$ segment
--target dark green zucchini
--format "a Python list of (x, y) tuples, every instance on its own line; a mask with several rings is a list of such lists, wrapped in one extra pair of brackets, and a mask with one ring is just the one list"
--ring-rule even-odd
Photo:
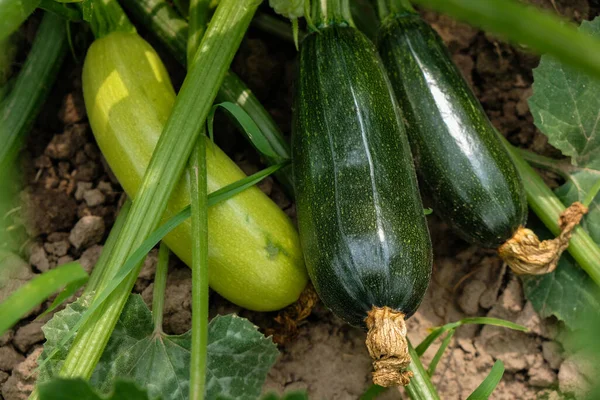
[[(367, 327), (372, 331), (383, 319), (400, 318), (398, 331), (406, 333), (403, 319), (412, 315), (419, 306), (429, 283), (432, 263), (432, 250), (409, 147), (398, 106), (374, 45), (357, 29), (332, 24), (308, 35), (301, 44), (298, 76), (295, 96), (292, 153), (300, 238), (309, 275), (321, 299), (334, 313), (352, 325)], [(369, 350), (375, 359), (388, 357), (381, 354), (375, 354), (367, 339)], [(386, 384), (376, 380), (378, 367), (375, 362), (374, 380), (379, 384)]]
[(507, 152), (482, 108), (455, 65), (442, 41), (433, 29), (416, 14), (405, 11), (400, 13), (392, 14), (383, 20), (377, 40), (378, 49), (403, 112), (408, 135), (420, 180), (420, 186), (432, 197), (434, 211), (444, 218), (466, 240), (485, 247), (496, 248), (512, 237), (519, 227), (525, 224), (527, 208), (525, 192), (518, 173)]

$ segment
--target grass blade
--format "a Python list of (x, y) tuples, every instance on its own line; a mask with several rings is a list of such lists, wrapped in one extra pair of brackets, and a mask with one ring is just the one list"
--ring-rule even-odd
[(0, 304), (0, 336), (16, 323), (28, 312), (40, 304), (50, 296), (61, 288), (73, 282), (83, 282), (88, 276), (79, 263), (73, 262), (58, 267), (42, 274), (23, 285), (8, 297), (5, 301)]
[(576, 27), (572, 23), (529, 5), (513, 0), (413, 0), (414, 2), (434, 9), (457, 19), (462, 20), (487, 31), (501, 36), (515, 43), (527, 45), (539, 53), (548, 53), (564, 63), (580, 69), (600, 78), (600, 42), (588, 35), (577, 31)]
[(487, 400), (494, 390), (502, 378), (504, 371), (504, 365), (501, 360), (497, 360), (493, 366), (489, 374), (484, 380), (477, 388), (466, 400)]
[(409, 340), (408, 344), (410, 357), (411, 357), (411, 362), (408, 369), (413, 373), (410, 383), (405, 388), (406, 392), (412, 400), (440, 400), (435, 387), (431, 381), (430, 377), (423, 366), (418, 355)]
[(510, 329), (526, 332), (529, 330), (525, 327), (512, 322), (496, 318), (486, 317), (473, 317), (463, 319), (456, 322), (450, 323), (434, 329), (432, 331), (417, 347), (415, 350), (418, 355), (422, 356), (432, 343), (445, 332), (458, 328), (460, 326), (468, 324), (479, 324), (496, 326), (509, 328)]
[(449, 345), (453, 336), (454, 337), (455, 329), (449, 331), (439, 348), (431, 362), (429, 366), (427, 371), (430, 377), (434, 375), (435, 370), (445, 351)]
[(213, 124), (215, 111), (220, 107), (226, 110), (237, 122), (248, 141), (264, 156), (273, 159), (279, 159), (279, 162), (285, 161), (279, 157), (267, 139), (262, 133), (256, 123), (252, 119), (241, 107), (234, 103), (230, 102), (222, 102), (213, 106), (207, 120), (209, 135), (212, 139), (213, 135)]

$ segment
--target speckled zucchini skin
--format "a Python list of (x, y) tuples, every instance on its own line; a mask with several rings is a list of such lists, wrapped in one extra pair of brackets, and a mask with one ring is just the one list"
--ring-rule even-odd
[(404, 115), (406, 127), (422, 188), (432, 196), (433, 210), (448, 221), (462, 237), (471, 242), (485, 247), (496, 248), (512, 236), (519, 226), (526, 223), (527, 204), (523, 185), (511, 159), (478, 101), (454, 64), (446, 48), (436, 32), (417, 15), (405, 14), (387, 18), (383, 23), (377, 39), (378, 48)]
[(432, 249), (417, 184), (413, 163), (397, 103), (374, 45), (356, 29), (332, 26), (311, 34), (302, 42), (295, 96), (293, 144), (293, 167), (296, 190), (297, 212), (301, 242), (308, 271), (314, 285), (323, 302), (337, 315), (352, 325), (364, 326), (364, 320), (372, 306), (387, 306), (411, 316), (416, 311), (429, 284), (432, 262)]

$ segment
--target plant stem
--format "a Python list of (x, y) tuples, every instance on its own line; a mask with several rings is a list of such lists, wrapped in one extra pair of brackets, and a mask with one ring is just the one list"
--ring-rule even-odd
[(354, 23), (351, 14), (348, 0), (314, 0), (311, 14), (312, 21), (319, 29), (333, 25), (347, 26), (349, 25), (354, 27)]
[(14, 162), (21, 147), (24, 137), (29, 131), (42, 105), (45, 101), (53, 85), (68, 48), (66, 28), (66, 22), (59, 16), (46, 12), (39, 27), (31, 49), (10, 93), (3, 100), (0, 104), (0, 181), (6, 181), (1, 176), (7, 173)]
[(568, 180), (569, 178), (569, 171), (571, 166), (559, 160), (556, 160), (542, 156), (530, 151), (516, 147), (512, 148), (525, 160), (531, 164), (537, 167), (542, 168), (560, 175), (563, 179)]
[(417, 354), (409, 341), (408, 343), (410, 358), (411, 356), (411, 362), (408, 369), (413, 373), (410, 383), (405, 388), (407, 393), (412, 400), (439, 400), (439, 397), (435, 388), (428, 374), (425, 370)]
[[(190, 368), (190, 386), (189, 399), (194, 400), (200, 400), (204, 398), (206, 374), (206, 365), (208, 334), (208, 299), (209, 295), (208, 276), (208, 219), (206, 145), (204, 129), (194, 147), (189, 163), (189, 173), (191, 196), (192, 256), (192, 336)], [(188, 65), (193, 66), (193, 57), (197, 52), (198, 44), (204, 33), (208, 20), (209, 0), (190, 0), (189, 16)]]
[[(559, 219), (561, 214), (566, 208), (558, 198), (546, 185), (541, 178), (526, 161), (522, 158), (520, 154), (502, 135), (498, 134), (501, 139), (510, 153), (514, 163), (523, 181), (529, 205), (534, 212), (551, 232), (555, 235), (560, 234)], [(599, 286), (600, 284), (600, 249), (585, 230), (578, 225), (573, 231), (569, 244), (568, 250), (575, 260)]]
[(161, 241), (159, 248), (158, 260), (156, 268), (153, 293), (152, 312), (154, 328), (154, 334), (162, 334), (162, 331), (165, 294), (168, 272), (168, 267), (170, 251), (166, 245)]
[[(140, 188), (110, 260), (110, 273), (105, 278), (112, 279), (118, 270), (155, 228), (164, 212), (169, 198), (183, 170), (199, 134), (220, 85), (254, 13), (260, 2), (256, 0), (241, 3), (237, 0), (221, 0), (175, 102), (172, 113), (158, 142)], [(140, 271), (141, 264), (134, 269), (87, 323), (80, 329), (61, 370), (60, 375), (64, 377), (90, 377), (111, 334)]]
[(476, 26), (490, 33), (500, 35), (517, 44), (524, 44), (541, 54), (550, 54), (562, 62), (600, 78), (600, 41), (582, 32), (578, 32), (574, 25), (549, 13), (540, 10), (515, 0), (487, 0), (483, 1), (469, 0), (412, 0), (415, 2)]
[[(172, 7), (163, 0), (122, 0), (123, 5), (164, 43), (171, 53), (183, 66), (187, 65), (186, 57), (188, 32), (188, 24)], [(274, 159), (265, 157), (266, 162), (270, 165), (274, 165), (291, 158), (291, 152), (289, 144), (276, 124), (257, 98), (238, 76), (230, 71), (226, 74), (217, 96), (217, 102), (232, 102), (241, 107), (254, 121), (260, 129), (280, 158)], [(282, 185), (289, 196), (293, 198), (293, 183), (291, 166), (278, 170), (275, 176)]]
[(117, 238), (122, 230), (131, 206), (131, 200), (127, 199), (119, 211), (118, 216), (103, 247), (102, 251), (94, 267), (83, 294), (88, 294), (96, 291), (108, 268), (108, 262), (110, 255), (116, 245)]
[(203, 399), (206, 371), (206, 363), (208, 336), (208, 303), (209, 297), (208, 274), (208, 248), (207, 185), (205, 147), (205, 141), (202, 136), (197, 142), (190, 161), (192, 242), (192, 343), (190, 373), (190, 399), (199, 400)]

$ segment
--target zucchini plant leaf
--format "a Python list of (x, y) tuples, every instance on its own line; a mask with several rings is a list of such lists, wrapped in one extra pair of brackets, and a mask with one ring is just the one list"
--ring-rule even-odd
[[(130, 296), (90, 382), (103, 393), (108, 393), (119, 378), (132, 379), (136, 384), (146, 388), (150, 399), (185, 399), (188, 393), (191, 332), (176, 336), (154, 332), (151, 312), (138, 294)], [(232, 315), (215, 317), (209, 324), (209, 332), (207, 364), (206, 399), (257, 399), (267, 374), (277, 358), (278, 351), (271, 339), (265, 337), (248, 320)], [(86, 299), (81, 299), (55, 315), (43, 328), (47, 340), (42, 358), (58, 344), (61, 336), (67, 333), (84, 311), (87, 305)], [(39, 380), (45, 381), (51, 378), (59, 369), (68, 347), (62, 347), (55, 358), (42, 366)]]
[[(534, 73), (533, 95), (529, 98), (529, 105), (536, 125), (548, 138), (549, 142), (565, 155), (570, 157), (573, 168), (565, 169), (567, 182), (556, 190), (556, 194), (565, 205), (580, 201), (589, 206), (589, 212), (583, 219), (581, 224), (596, 243), (600, 243), (600, 199), (596, 196), (600, 182), (600, 97), (596, 96), (600, 89), (600, 79), (563, 64), (550, 56), (544, 55)], [(573, 330), (578, 328), (583, 321), (581, 315), (585, 309), (599, 309), (600, 303), (597, 286), (566, 252), (554, 272), (545, 275), (523, 277), (525, 295), (532, 303), (537, 312), (543, 317), (555, 316)], [(592, 21), (584, 21), (578, 30), (600, 39), (600, 17)], [(553, 237), (539, 224), (534, 223), (532, 227), (541, 238)]]
[(40, 400), (148, 400), (148, 395), (146, 391), (137, 387), (133, 382), (124, 381), (120, 380), (115, 382), (114, 388), (112, 389), (110, 394), (106, 396), (100, 395), (93, 389), (89, 383), (81, 379), (65, 379), (57, 378), (42, 384), (38, 388)]
[[(564, 155), (571, 156), (571, 160), (574, 165), (600, 170), (600, 96), (597, 95), (600, 90), (600, 79), (586, 74), (563, 64), (550, 56), (543, 56), (538, 67), (534, 71), (533, 94), (529, 100), (530, 108), (534, 118), (535, 125), (547, 136), (550, 143), (561, 151)], [(600, 38), (600, 17), (592, 21), (584, 21), (578, 30)]]

